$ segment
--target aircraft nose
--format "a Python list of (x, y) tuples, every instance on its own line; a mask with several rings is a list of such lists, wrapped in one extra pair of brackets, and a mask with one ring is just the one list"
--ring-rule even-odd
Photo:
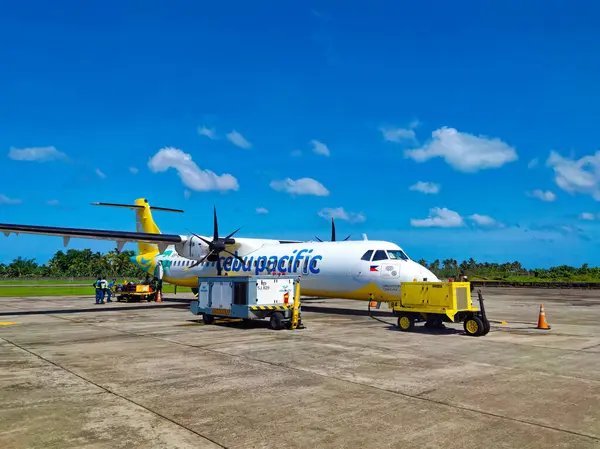
[(413, 261), (414, 267), (416, 273), (415, 277), (416, 277), (418, 281), (423, 281), (424, 278), (429, 282), (439, 282), (440, 280), (435, 274), (425, 267)]

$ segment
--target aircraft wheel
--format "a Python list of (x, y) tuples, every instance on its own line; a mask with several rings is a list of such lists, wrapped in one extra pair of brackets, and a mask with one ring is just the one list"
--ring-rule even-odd
[(209, 325), (213, 323), (214, 321), (214, 316), (209, 314), (203, 314), (202, 318), (204, 323), (204, 324)]

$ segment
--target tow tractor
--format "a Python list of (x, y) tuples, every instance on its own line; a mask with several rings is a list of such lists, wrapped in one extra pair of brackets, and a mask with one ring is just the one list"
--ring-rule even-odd
[(295, 276), (270, 276), (260, 275), (256, 276), (230, 276), (198, 277), (198, 298), (190, 303), (190, 311), (197, 316), (201, 314), (204, 324), (212, 324), (215, 319), (226, 318), (240, 318), (245, 321), (269, 318), (271, 329), (278, 330), (286, 328), (291, 329), (300, 329), (304, 328), (301, 322), (300, 283), (299, 278)]
[(117, 286), (115, 290), (116, 299), (119, 302), (123, 301), (128, 302), (135, 301), (139, 301), (143, 299), (149, 302), (155, 300), (156, 294), (151, 285), (139, 284), (135, 284), (130, 282), (125, 284), (121, 286)]
[(472, 304), (470, 282), (408, 282), (401, 284), (401, 299), (396, 301), (390, 301), (388, 305), (394, 315), (398, 317), (398, 326), (401, 331), (412, 331), (416, 322), (425, 322), (425, 327), (438, 328), (443, 327), (443, 322), (454, 323), (462, 322), (466, 334), (470, 336), (485, 336), (490, 330), (490, 323), (486, 316), (482, 294), (478, 289), (479, 309)]

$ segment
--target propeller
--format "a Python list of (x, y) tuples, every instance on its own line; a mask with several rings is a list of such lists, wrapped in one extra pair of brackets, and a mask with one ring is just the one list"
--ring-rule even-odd
[[(332, 217), (332, 224), (331, 241), (334, 242), (336, 241), (336, 232), (335, 227), (334, 220)], [(315, 236), (315, 238), (320, 242), (324, 242), (319, 237)], [(348, 235), (343, 241), (347, 241), (351, 236), (352, 235)]]
[(200, 240), (207, 244), (209, 248), (209, 253), (200, 260), (195, 262), (184, 270), (187, 270), (199, 265), (208, 259), (211, 262), (217, 262), (217, 272), (218, 276), (221, 276), (222, 270), (220, 259), (220, 253), (224, 252), (232, 256), (243, 264), (246, 262), (240, 257), (226, 249), (226, 245), (232, 245), (236, 243), (232, 237), (242, 228), (240, 227), (225, 237), (219, 237), (218, 226), (218, 221), (217, 217), (216, 206), (214, 206), (214, 212), (213, 217), (214, 221), (213, 234), (213, 239), (210, 241), (194, 233), (191, 233)]

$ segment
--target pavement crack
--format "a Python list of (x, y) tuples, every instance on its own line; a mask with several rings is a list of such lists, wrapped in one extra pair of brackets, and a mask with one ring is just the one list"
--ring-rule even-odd
[[(222, 448), (227, 449), (227, 447), (217, 442), (209, 437), (198, 432), (164, 415), (157, 411), (147, 407), (133, 400), (103, 386), (67, 368), (28, 349), (4, 337), (0, 337), (0, 339), (13, 346), (49, 364), (82, 380), (102, 390), (106, 393), (110, 394), (134, 405), (177, 426)], [(101, 391), (97, 394), (103, 394)]]

